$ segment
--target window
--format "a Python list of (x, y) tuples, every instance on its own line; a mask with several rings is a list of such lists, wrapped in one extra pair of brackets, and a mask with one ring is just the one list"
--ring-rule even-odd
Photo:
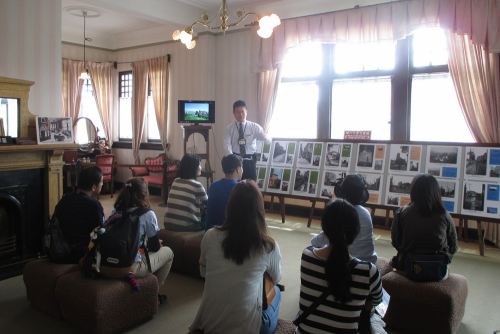
[[(413, 35), (394, 43), (350, 44), (308, 44), (290, 49), (286, 55), (283, 66), (283, 77), (279, 90), (269, 132), (277, 137), (342, 139), (345, 130), (371, 130), (373, 140), (451, 141), (468, 142), (474, 141), (464, 119), (448, 72), (446, 35), (440, 27), (416, 30)], [(434, 127), (429, 126), (431, 114)], [(435, 120), (438, 114), (441, 121)]]
[[(90, 79), (86, 79), (82, 87), (82, 96), (79, 116), (89, 118), (92, 122), (96, 128), (98, 132), (98, 136), (102, 138), (106, 136), (99, 113), (93, 92), (93, 87)], [(77, 135), (78, 137), (77, 139), (79, 143), (86, 143), (88, 140), (88, 136), (86, 127), (85, 122), (79, 122), (78, 125)]]
[[(129, 141), (132, 139), (132, 117), (131, 113), (132, 95), (132, 71), (119, 72), (119, 139)], [(146, 102), (146, 120), (145, 125), (146, 134), (148, 141), (160, 141), (160, 136), (154, 108), (154, 104), (150, 82), (148, 81), (148, 94)]]

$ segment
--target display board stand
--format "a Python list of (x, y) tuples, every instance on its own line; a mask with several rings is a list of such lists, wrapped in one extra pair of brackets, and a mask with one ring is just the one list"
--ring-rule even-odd
[(207, 186), (206, 191), (208, 192), (209, 187), (213, 180), (213, 176), (215, 171), (211, 170), (209, 159), (210, 155), (209, 150), (209, 143), (210, 139), (209, 134), (209, 130), (213, 128), (210, 126), (192, 125), (190, 126), (181, 126), (183, 130), (184, 140), (184, 155), (188, 154), (187, 153), (187, 144), (190, 136), (196, 133), (200, 134), (204, 137), (206, 145), (206, 153), (197, 154), (200, 158), (208, 161), (208, 169), (202, 169), (200, 176), (207, 178)]

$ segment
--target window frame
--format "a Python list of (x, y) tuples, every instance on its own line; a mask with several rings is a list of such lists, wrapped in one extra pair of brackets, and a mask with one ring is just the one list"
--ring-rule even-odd
[(321, 72), (318, 76), (300, 77), (282, 77), (281, 83), (293, 82), (316, 81), (319, 90), (317, 114), (317, 139), (331, 139), (331, 122), (333, 109), (332, 102), (332, 95), (333, 81), (339, 79), (349, 79), (375, 77), (391, 77), (391, 121), (390, 140), (395, 141), (410, 141), (411, 103), (411, 86), (413, 75), (420, 74), (443, 73), (449, 73), (449, 69), (448, 65), (432, 65), (420, 67), (413, 66), (413, 34), (403, 39), (397, 41), (395, 48), (395, 65), (393, 69), (389, 70), (371, 70), (342, 73), (336, 73), (334, 67), (334, 56), (336, 44), (321, 44), (322, 56), (322, 68)]

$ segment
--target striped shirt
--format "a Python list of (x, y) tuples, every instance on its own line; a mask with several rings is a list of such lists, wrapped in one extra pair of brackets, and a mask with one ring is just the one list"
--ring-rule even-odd
[(178, 178), (173, 182), (168, 198), (166, 212), (164, 219), (164, 223), (165, 229), (175, 231), (193, 231), (204, 230), (204, 226), (202, 226), (200, 208), (202, 204), (207, 202), (208, 197), (203, 186), (200, 182), (193, 180), (189, 180)]
[[(379, 272), (376, 266), (369, 262), (356, 260), (360, 262), (355, 266), (352, 275), (352, 280), (350, 288), (351, 295), (353, 300), (344, 304), (339, 302), (334, 301), (333, 295), (329, 295), (299, 326), (297, 333), (343, 333), (356, 334), (360, 315), (368, 295), (372, 298), (374, 306), (379, 304), (382, 300), (382, 286)], [(300, 313), (307, 309), (328, 287), (325, 272), (326, 260), (316, 255), (314, 251), (314, 247), (310, 246), (303, 251), (301, 263)]]

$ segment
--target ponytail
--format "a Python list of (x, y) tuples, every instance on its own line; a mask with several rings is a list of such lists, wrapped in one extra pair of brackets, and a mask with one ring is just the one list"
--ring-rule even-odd
[(350, 203), (343, 199), (337, 199), (330, 202), (325, 208), (322, 218), (322, 228), (332, 246), (330, 254), (326, 262), (325, 272), (328, 284), (336, 301), (343, 303), (352, 301), (352, 297), (350, 291), (350, 284), (352, 280), (349, 264), (350, 255), (349, 254), (349, 246), (352, 244), (359, 233), (360, 227), (358, 213)]

